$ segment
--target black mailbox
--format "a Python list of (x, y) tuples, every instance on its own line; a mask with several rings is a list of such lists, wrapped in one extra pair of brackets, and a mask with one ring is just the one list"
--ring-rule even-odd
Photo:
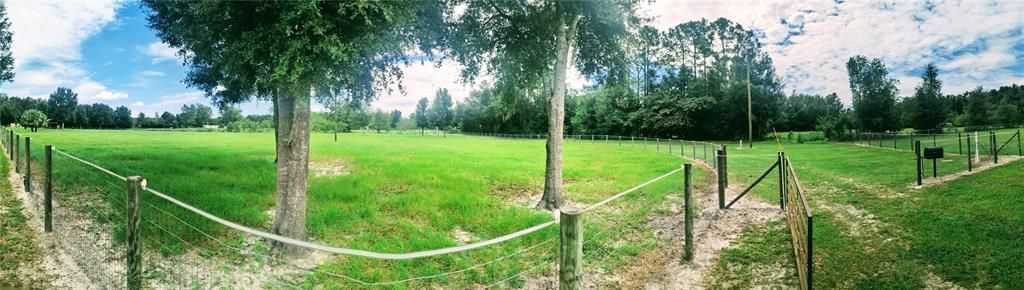
[(944, 157), (944, 154), (943, 147), (926, 147), (924, 150), (924, 159), (940, 159)]

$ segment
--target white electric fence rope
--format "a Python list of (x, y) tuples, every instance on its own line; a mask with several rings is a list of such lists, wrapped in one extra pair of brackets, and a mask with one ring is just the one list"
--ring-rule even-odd
[(681, 169), (675, 169), (663, 175), (641, 184), (606, 199), (590, 206), (581, 211), (585, 213), (596, 208), (630, 193), (662, 179), (669, 176), (681, 171)]

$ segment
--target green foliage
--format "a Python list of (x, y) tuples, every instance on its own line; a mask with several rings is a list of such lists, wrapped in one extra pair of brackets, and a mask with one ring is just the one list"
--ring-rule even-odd
[(903, 112), (910, 111), (912, 116), (910, 125), (914, 128), (920, 130), (930, 130), (940, 128), (947, 118), (946, 108), (941, 100), (942, 96), (942, 85), (940, 80), (938, 80), (938, 68), (933, 64), (929, 64), (922, 75), (922, 83), (917, 86), (913, 100), (913, 108), (904, 108)]
[(0, 3), (0, 83), (12, 81), (15, 75), (14, 72), (14, 59), (11, 51), (12, 41), (11, 24), (7, 16), (6, 9), (6, 3)]
[(379, 109), (374, 112), (373, 117), (373, 122), (371, 126), (374, 129), (378, 132), (385, 130), (390, 130), (390, 115)]
[(220, 123), (223, 127), (231, 123), (239, 121), (243, 119), (242, 113), (241, 109), (235, 107), (229, 106), (222, 106), (220, 109)]
[(895, 130), (901, 128), (895, 109), (898, 80), (888, 77), (888, 71), (880, 59), (869, 59), (860, 55), (850, 58), (846, 65), (848, 73), (853, 99), (853, 107), (857, 123), (859, 128), (868, 131), (877, 132)]
[(34, 129), (46, 126), (48, 120), (46, 115), (42, 112), (34, 109), (30, 109), (22, 113), (20, 120), (20, 125)]
[(429, 104), (429, 100), (427, 98), (423, 98), (418, 101), (415, 112), (415, 118), (416, 126), (421, 129), (426, 128), (430, 125), (428, 112), (427, 112)]
[(177, 117), (177, 123), (183, 127), (201, 127), (204, 125), (209, 124), (212, 116), (212, 108), (201, 104), (190, 104), (186, 105), (182, 105), (181, 112)]
[(122, 105), (117, 107), (114, 111), (114, 120), (113, 120), (115, 128), (125, 129), (132, 127), (132, 120), (131, 111), (127, 107)]
[(70, 88), (58, 87), (56, 91), (50, 94), (47, 103), (48, 105), (47, 112), (51, 119), (62, 124), (70, 125), (74, 125), (72, 118), (73, 118), (74, 111), (78, 105), (77, 93), (74, 93)]
[(442, 88), (437, 91), (428, 112), (429, 122), (432, 126), (443, 130), (447, 129), (451, 124), (452, 126), (453, 116), (452, 107), (453, 103), (452, 99), (447, 90)]
[(209, 2), (144, 0), (142, 5), (149, 11), (148, 20), (160, 39), (187, 57), (184, 62), (189, 69), (185, 82), (190, 86), (202, 90), (218, 104), (243, 102), (254, 97), (266, 99), (281, 97), (309, 99), (311, 89), (324, 99), (343, 96), (359, 101), (372, 99), (376, 92), (375, 79), (387, 82), (401, 75), (394, 67), (409, 58), (406, 51), (417, 44), (422, 52), (429, 54), (440, 41), (441, 17), (446, 8), (438, 1), (392, 1), (370, 2), (330, 1), (239, 2), (233, 1)]

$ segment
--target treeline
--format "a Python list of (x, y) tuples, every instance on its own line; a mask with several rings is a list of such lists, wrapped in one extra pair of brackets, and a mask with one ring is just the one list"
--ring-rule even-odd
[[(748, 93), (752, 104), (754, 135), (761, 136), (769, 133), (773, 127), (797, 125), (807, 122), (793, 120), (780, 109), (788, 104), (771, 59), (761, 48), (752, 31), (723, 18), (714, 21), (702, 20), (683, 23), (666, 31), (658, 31), (650, 26), (641, 27), (631, 40), (628, 61), (609, 70), (597, 85), (566, 98), (566, 134), (602, 134), (713, 139), (745, 138), (747, 134), (747, 113)], [(543, 133), (547, 131), (546, 94), (526, 89), (509, 89), (501, 84), (496, 84), (490, 88), (472, 93), (468, 100), (457, 105), (456, 114), (459, 126), (468, 131), (514, 133)], [(816, 96), (823, 104), (826, 98)]]
[[(167, 112), (150, 116), (140, 112), (136, 117), (127, 106), (118, 106), (114, 108), (104, 103), (78, 104), (78, 94), (67, 88), (59, 88), (46, 99), (0, 95), (0, 122), (5, 126), (14, 123), (19, 123), (23, 114), (34, 110), (44, 113), (46, 121), (44, 126), (70, 128), (115, 129), (140, 128), (179, 128), (200, 127), (211, 124), (219, 124), (222, 120), (212, 118), (212, 108), (201, 104), (184, 105), (178, 115)], [(242, 118), (239, 109), (229, 108), (237, 111), (237, 120)], [(225, 122), (234, 121), (225, 118)]]
[[(784, 94), (770, 58), (761, 48), (751, 32), (724, 18), (710, 22), (705, 20), (688, 22), (662, 32), (645, 26), (633, 34), (630, 62), (612, 70), (595, 86), (567, 96), (565, 112), (566, 133), (672, 137), (699, 139), (747, 139), (747, 99), (750, 95), (754, 138), (759, 140), (775, 131), (822, 131), (829, 139), (842, 139), (856, 132), (892, 132), (912, 129), (918, 132), (934, 132), (954, 128), (1024, 123), (1024, 86), (1010, 85), (991, 90), (978, 89), (958, 94), (943, 95), (936, 65), (928, 64), (921, 75), (922, 82), (910, 95), (901, 97), (896, 79), (890, 76), (882, 60), (858, 56), (848, 59), (847, 69), (852, 96), (852, 106), (845, 106), (834, 92), (828, 95)], [(508, 133), (545, 133), (547, 129), (546, 93), (527, 88), (511, 89), (499, 83), (471, 93), (468, 99), (456, 105), (453, 126), (466, 131)]]

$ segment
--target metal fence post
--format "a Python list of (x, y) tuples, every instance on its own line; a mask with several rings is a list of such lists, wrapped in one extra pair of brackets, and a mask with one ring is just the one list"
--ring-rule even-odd
[(44, 187), (44, 229), (46, 233), (52, 232), (52, 186), (53, 182), (52, 173), (52, 145), (45, 145), (44, 149), (45, 161), (45, 169), (44, 176), (45, 180)]
[(780, 205), (780, 209), (785, 211), (785, 203), (786, 205), (785, 196), (785, 192), (786, 188), (785, 181), (785, 156), (784, 152), (778, 152), (778, 161), (777, 161), (779, 165), (778, 169), (779, 185)]
[(582, 212), (575, 207), (567, 206), (561, 209), (559, 222), (560, 226), (559, 288), (563, 290), (573, 290), (582, 289), (582, 261), (583, 255), (582, 251), (583, 247), (582, 224), (581, 220)]
[(967, 143), (966, 141), (967, 147), (967, 159), (968, 171), (971, 172), (973, 171), (972, 150), (971, 144), (970, 133), (968, 133), (967, 136)]
[(917, 174), (916, 180), (918, 186), (922, 186), (923, 166), (921, 152), (921, 148), (920, 141), (916, 141), (915, 146), (915, 154)]
[(719, 208), (724, 210), (725, 206), (725, 193), (727, 185), (725, 180), (727, 179), (726, 172), (726, 158), (724, 149), (718, 150), (717, 159), (718, 166), (717, 167), (718, 175), (718, 194)]
[(30, 142), (31, 138), (26, 136), (25, 139), (25, 174), (23, 174), (24, 185), (26, 192), (30, 193), (32, 192), (31, 177), (32, 172), (31, 171), (31, 151)]
[(693, 224), (694, 212), (692, 198), (692, 164), (688, 163), (683, 165), (684, 175), (684, 236), (685, 240), (683, 262), (692, 262), (694, 254), (693, 251)]
[(992, 151), (993, 159), (995, 164), (998, 164), (999, 160), (998, 159), (998, 148), (996, 148), (997, 144), (995, 132), (994, 131), (990, 131), (990, 138), (991, 142), (990, 151)]
[(127, 270), (127, 289), (137, 290), (142, 288), (142, 273), (141, 271), (142, 261), (140, 235), (140, 204), (141, 178), (138, 176), (132, 176), (127, 178), (127, 206), (126, 210), (127, 214), (127, 258), (126, 264)]

